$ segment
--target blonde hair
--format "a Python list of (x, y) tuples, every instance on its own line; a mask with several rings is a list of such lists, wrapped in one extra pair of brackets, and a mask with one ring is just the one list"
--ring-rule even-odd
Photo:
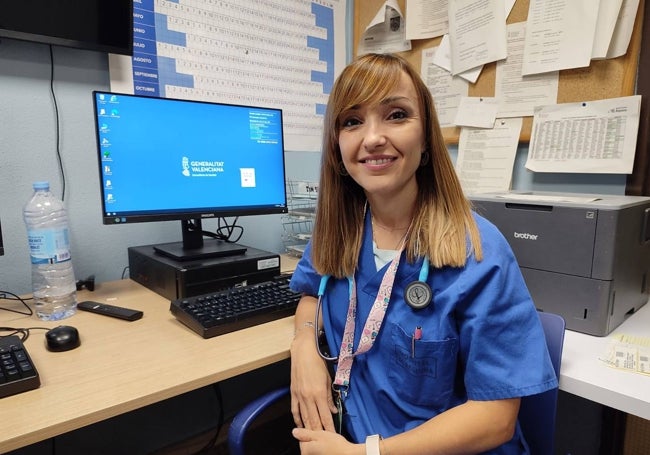
[(336, 80), (330, 95), (325, 116), (318, 203), (312, 238), (312, 260), (317, 273), (340, 277), (351, 276), (356, 268), (363, 234), (366, 197), (363, 189), (345, 172), (338, 143), (341, 115), (352, 107), (382, 100), (396, 87), (404, 72), (413, 82), (419, 101), (424, 134), (425, 151), (430, 159), (416, 170), (418, 193), (411, 230), (405, 247), (408, 261), (413, 262), (420, 256), (427, 255), (433, 267), (460, 267), (465, 265), (468, 257), (473, 253), (478, 261), (482, 259), (480, 236), (471, 211), (471, 204), (464, 195), (444, 142), (430, 92), (418, 74), (402, 57), (388, 54), (367, 54), (357, 59), (345, 68)]

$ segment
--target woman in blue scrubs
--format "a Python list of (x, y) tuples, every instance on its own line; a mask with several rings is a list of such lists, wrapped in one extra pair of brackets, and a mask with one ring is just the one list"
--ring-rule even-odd
[[(292, 411), (297, 428), (293, 430), (303, 454), (376, 454), (473, 453), (524, 454), (528, 449), (517, 422), (520, 397), (540, 393), (557, 386), (538, 316), (508, 243), (493, 225), (472, 211), (463, 192), (444, 143), (429, 90), (418, 75), (401, 56), (367, 54), (344, 68), (330, 94), (325, 120), (319, 194), (313, 236), (293, 276), (290, 287), (304, 294), (296, 311), (291, 374)], [(319, 349), (318, 336), (323, 335), (325, 347)]]

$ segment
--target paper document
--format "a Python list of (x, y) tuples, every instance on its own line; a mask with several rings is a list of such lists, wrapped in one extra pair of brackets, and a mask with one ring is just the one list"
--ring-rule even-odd
[(650, 338), (623, 334), (614, 334), (606, 350), (600, 358), (600, 360), (609, 366), (618, 369), (641, 374), (650, 375)]
[[(449, 37), (449, 35), (444, 35), (442, 38), (434, 57), (433, 63), (451, 73), (451, 47)], [(472, 83), (476, 82), (483, 68), (482, 65), (457, 74), (456, 76), (460, 77)]]
[(633, 30), (639, 4), (639, 0), (623, 0), (622, 4), (607, 54), (606, 58), (610, 59), (624, 55), (627, 51)]
[(387, 0), (379, 10), (362, 35), (358, 47), (358, 55), (370, 53), (385, 53), (406, 51), (411, 49), (411, 42), (405, 38), (405, 29), (404, 18), (396, 0)]
[(463, 97), (460, 101), (456, 117), (454, 121), (455, 125), (483, 128), (493, 128), (499, 106), (498, 100), (493, 97)]
[(598, 14), (596, 29), (598, 32), (595, 34), (592, 51), (592, 59), (601, 59), (606, 58), (611, 40), (613, 35), (623, 0), (608, 0), (606, 1), (601, 1)]
[(505, 191), (510, 188), (514, 164), (522, 123), (522, 118), (514, 118), (510, 119), (498, 119), (493, 129), (469, 128), (465, 127), (461, 129), (456, 166), (456, 170), (465, 193), (474, 194), (486, 192)]
[(591, 56), (597, 21), (599, 0), (530, 0), (526, 30), (523, 70), (524, 75), (535, 74), (564, 69), (586, 67), (590, 64)]
[(348, 0), (284, 0), (280, 2), (244, 2), (240, 0), (198, 1), (134, 1), (133, 28), (133, 56), (109, 54), (110, 86), (114, 92), (251, 106), (263, 106), (283, 109), (285, 150), (321, 153), (322, 145), (323, 118), (328, 97), (335, 79), (346, 64), (346, 16)]
[(498, 118), (509, 117), (532, 116), (534, 108), (541, 105), (555, 104), (557, 100), (559, 72), (557, 71), (527, 76), (522, 76), (523, 54), (526, 22), (520, 22), (507, 25), (508, 49), (508, 55), (506, 59), (498, 61), (496, 65), (495, 88), (495, 96), (499, 101)]
[(542, 106), (535, 109), (527, 163), (525, 168), (537, 172), (628, 174), (632, 172), (640, 114), (641, 95), (625, 97), (577, 103), (570, 103)]
[(435, 1), (425, 0), (407, 0), (406, 7), (406, 27), (405, 36), (407, 40), (434, 38), (448, 33), (448, 0), (439, 0)]
[(506, 28), (504, 0), (455, 0), (449, 3), (449, 31), (451, 46), (451, 71), (454, 75), (479, 66), (502, 59), (506, 57)]
[(422, 58), (420, 74), (432, 95), (440, 126), (444, 128), (454, 126), (454, 122), (460, 102), (460, 98), (468, 96), (469, 85), (468, 82), (461, 78), (452, 76), (450, 73), (434, 64), (433, 62), (435, 54), (439, 51), (439, 48), (433, 47), (422, 50)]
[[(435, 54), (434, 63), (447, 71), (452, 72), (452, 55), (449, 35), (448, 33), (443, 35), (441, 41)], [(459, 73), (456, 75), (468, 81), (473, 84), (477, 81), (483, 69), (483, 65), (480, 65)], [(504, 17), (507, 17), (510, 13), (516, 0), (505, 0), (504, 9)], [(447, 3), (444, 0), (439, 3)]]
[(504, 6), (505, 10), (505, 15), (506, 19), (507, 19), (513, 8), (516, 1), (517, 0), (505, 0)]

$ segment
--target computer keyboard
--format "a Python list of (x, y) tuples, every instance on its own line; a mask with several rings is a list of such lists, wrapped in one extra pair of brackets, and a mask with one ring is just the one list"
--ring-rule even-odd
[(178, 320), (186, 325), (204, 338), (209, 338), (274, 320), (293, 315), (301, 295), (292, 291), (289, 287), (290, 274), (285, 274), (265, 282), (232, 288), (214, 293), (206, 294), (178, 299), (171, 302), (170, 310)]
[(40, 379), (37, 371), (29, 355), (20, 338), (15, 335), (0, 337), (0, 398), (2, 398), (38, 388), (40, 385)]

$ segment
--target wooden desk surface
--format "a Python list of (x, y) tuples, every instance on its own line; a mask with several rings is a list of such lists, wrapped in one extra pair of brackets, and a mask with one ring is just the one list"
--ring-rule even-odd
[[(0, 326), (53, 328), (58, 325), (72, 325), (80, 331), (81, 346), (71, 351), (55, 353), (46, 350), (43, 330), (33, 329), (25, 345), (42, 379), (40, 388), (1, 399), (0, 404), (0, 454), (130, 411), (288, 358), (290, 341), (293, 335), (293, 317), (287, 318), (213, 338), (204, 339), (178, 321), (169, 311), (170, 301), (129, 279), (96, 285), (95, 292), (82, 291), (78, 295), (79, 302), (86, 299), (142, 310), (145, 314), (141, 320), (130, 322), (86, 312), (79, 311), (73, 316), (60, 322), (44, 322), (39, 319), (0, 311)], [(283, 270), (287, 268), (283, 256)]]

